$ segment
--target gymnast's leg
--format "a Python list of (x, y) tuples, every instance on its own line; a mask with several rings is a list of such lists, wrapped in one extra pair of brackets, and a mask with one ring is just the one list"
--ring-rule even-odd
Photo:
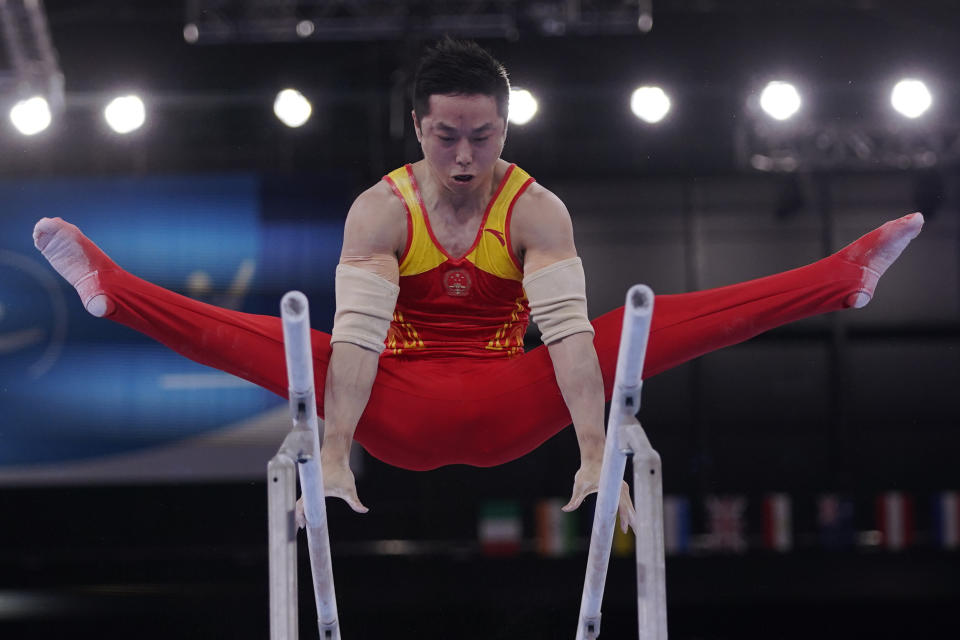
[[(192, 360), (239, 376), (282, 396), (287, 395), (287, 386), (281, 320), (276, 317), (248, 314), (209, 305), (169, 291), (138, 278), (120, 268), (75, 226), (58, 218), (43, 218), (34, 227), (34, 241), (37, 248), (58, 272), (77, 290), (86, 309), (94, 316), (107, 317), (154, 339)], [(315, 378), (319, 386), (325, 378), (329, 353), (329, 335), (313, 331)], [(322, 406), (322, 394), (318, 395), (318, 404)]]
[[(807, 266), (751, 281), (710, 290), (678, 295), (660, 295), (656, 297), (644, 373), (646, 378), (711, 351), (743, 341), (776, 327), (814, 315), (846, 308), (860, 308), (869, 303), (879, 279), (920, 231), (924, 221), (922, 214), (914, 213), (886, 223), (834, 254)], [(593, 321), (597, 332), (595, 340), (608, 398), (612, 390), (623, 310), (621, 308)]]

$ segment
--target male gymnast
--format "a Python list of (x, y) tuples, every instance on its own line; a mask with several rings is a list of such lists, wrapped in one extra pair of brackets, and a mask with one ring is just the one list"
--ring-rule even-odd
[[(581, 459), (565, 511), (576, 509), (598, 487), (604, 440), (604, 403), (611, 396), (623, 308), (588, 321), (583, 268), (576, 251), (570, 216), (559, 198), (500, 156), (506, 139), (509, 84), (505, 68), (477, 44), (446, 39), (427, 51), (415, 76), (412, 119), (424, 158), (393, 171), (357, 197), (347, 214), (340, 262), (336, 271), (336, 311), (332, 333), (312, 332), (319, 415), (325, 420), (321, 458), (326, 495), (344, 499), (355, 511), (366, 512), (347, 461), (354, 439), (376, 458), (405, 469), (424, 470), (457, 463), (491, 467), (521, 457), (573, 422)], [(774, 327), (816, 314), (867, 304), (879, 279), (921, 229), (924, 217), (917, 212), (885, 224), (835, 254), (799, 269), (709, 291), (657, 296), (644, 372), (645, 378), (714, 349), (740, 342)], [(43, 218), (34, 229), (35, 244), (52, 265), (77, 290), (87, 310), (143, 332), (189, 358), (240, 376), (285, 397), (287, 389), (280, 319), (217, 308), (159, 288), (122, 270), (74, 226), (59, 218)], [(545, 346), (524, 353), (523, 339), (530, 317), (537, 323)], [(622, 527), (633, 523), (633, 508), (624, 482), (619, 507)]]

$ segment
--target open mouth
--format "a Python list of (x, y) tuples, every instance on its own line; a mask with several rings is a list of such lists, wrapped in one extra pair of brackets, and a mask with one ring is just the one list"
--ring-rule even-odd
[(461, 183), (467, 183), (472, 180), (474, 176), (470, 175), (462, 174), (453, 176), (454, 180)]

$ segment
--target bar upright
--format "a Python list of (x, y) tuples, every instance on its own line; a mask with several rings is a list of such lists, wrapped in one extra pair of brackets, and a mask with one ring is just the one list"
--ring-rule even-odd
[(633, 485), (637, 540), (638, 627), (640, 640), (666, 640), (666, 610), (663, 547), (662, 490), (660, 458), (650, 445), (636, 417), (640, 404), (641, 380), (655, 296), (646, 285), (635, 285), (627, 292), (614, 387), (608, 423), (602, 468), (577, 631), (576, 640), (598, 639), (600, 633), (601, 607), (619, 501), (620, 489), (623, 480), (627, 456), (633, 456)]
[(306, 522), (308, 545), (320, 636), (321, 640), (340, 640), (340, 634), (332, 567), (320, 456), (320, 434), (322, 425), (317, 416), (309, 322), (309, 309), (306, 297), (298, 291), (290, 291), (280, 301), (288, 379), (290, 408), (293, 427), (277, 454), (268, 465), (268, 492), (270, 519), (271, 640), (297, 640), (296, 527), (294, 520), (295, 480), (294, 466), (298, 468)]

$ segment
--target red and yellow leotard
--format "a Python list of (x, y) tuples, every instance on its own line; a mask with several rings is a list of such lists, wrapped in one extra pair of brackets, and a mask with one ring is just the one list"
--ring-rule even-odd
[(511, 248), (510, 221), (515, 202), (534, 180), (515, 164), (509, 166), (487, 207), (473, 245), (462, 258), (453, 258), (441, 246), (434, 235), (411, 165), (407, 164), (384, 177), (404, 204), (407, 214), (407, 244), (400, 261), (400, 291), (392, 323), (387, 336), (385, 355), (414, 355), (418, 358), (461, 356), (480, 357), (511, 357), (523, 353), (523, 338), (529, 322), (529, 307), (522, 287), (523, 269)]

